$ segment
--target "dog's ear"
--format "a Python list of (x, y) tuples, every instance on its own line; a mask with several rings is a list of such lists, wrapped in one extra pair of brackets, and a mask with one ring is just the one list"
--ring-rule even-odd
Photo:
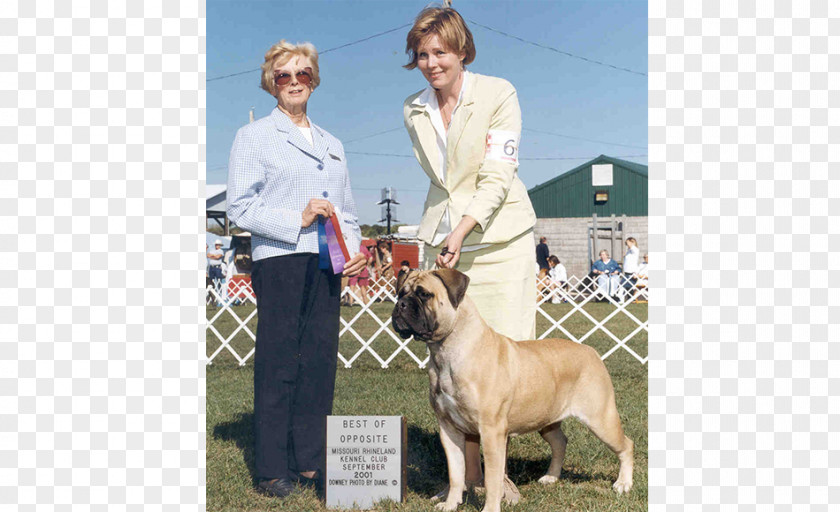
[(409, 274), (413, 271), (411, 270), (406, 271), (400, 270), (397, 276), (396, 291), (397, 294), (399, 294), (399, 291), (402, 287)]
[(455, 309), (457, 308), (463, 299), (470, 280), (468, 276), (458, 270), (452, 269), (438, 269), (432, 273), (442, 281), (447, 291), (450, 301)]

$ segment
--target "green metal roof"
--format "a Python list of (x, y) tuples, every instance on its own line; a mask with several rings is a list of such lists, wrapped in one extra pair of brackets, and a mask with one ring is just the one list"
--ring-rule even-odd
[(538, 185), (528, 190), (528, 194), (535, 192), (560, 180), (565, 179), (574, 174), (585, 170), (594, 164), (607, 163), (611, 163), (648, 178), (648, 166), (608, 156), (602, 154), (594, 159), (568, 171), (563, 173), (556, 177), (548, 181)]

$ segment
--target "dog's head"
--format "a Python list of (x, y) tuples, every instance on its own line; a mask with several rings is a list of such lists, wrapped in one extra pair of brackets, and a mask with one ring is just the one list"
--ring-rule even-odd
[(413, 335), (416, 339), (430, 343), (437, 343), (445, 339), (453, 330), (458, 308), (464, 298), (469, 279), (465, 274), (453, 269), (443, 269), (432, 271), (412, 271), (402, 275), (397, 284), (398, 299), (392, 314), (392, 324), (399, 335), (404, 339)]

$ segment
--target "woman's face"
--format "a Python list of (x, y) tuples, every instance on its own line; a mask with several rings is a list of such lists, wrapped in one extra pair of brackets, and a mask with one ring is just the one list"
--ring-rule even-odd
[(607, 262), (609, 261), (609, 257), (608, 253), (604, 252), (603, 251), (600, 255), (602, 261), (606, 263)]
[(462, 70), (461, 62), (466, 54), (457, 54), (445, 48), (435, 33), (424, 39), (417, 49), (418, 61), (418, 67), (433, 89), (450, 89), (457, 81)]
[(307, 67), (311, 69), (312, 65), (310, 59), (305, 57), (294, 55), (289, 61), (284, 64), (275, 64), (273, 72), (275, 76), (284, 73), (291, 75), (291, 81), (284, 85), (277, 85), (277, 96), (278, 104), (288, 111), (296, 111), (304, 109), (312, 91), (311, 84), (305, 85), (300, 83), (296, 74)]

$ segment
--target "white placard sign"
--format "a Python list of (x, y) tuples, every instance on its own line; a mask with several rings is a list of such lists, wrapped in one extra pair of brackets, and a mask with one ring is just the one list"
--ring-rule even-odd
[(592, 187), (607, 186), (613, 186), (613, 164), (594, 164), (591, 166), (592, 170)]
[(405, 496), (406, 472), (406, 428), (404, 418), (400, 416), (327, 416), (326, 469), (325, 483), (326, 493), (326, 506), (332, 508), (371, 508), (378, 500), (387, 499), (400, 503)]

